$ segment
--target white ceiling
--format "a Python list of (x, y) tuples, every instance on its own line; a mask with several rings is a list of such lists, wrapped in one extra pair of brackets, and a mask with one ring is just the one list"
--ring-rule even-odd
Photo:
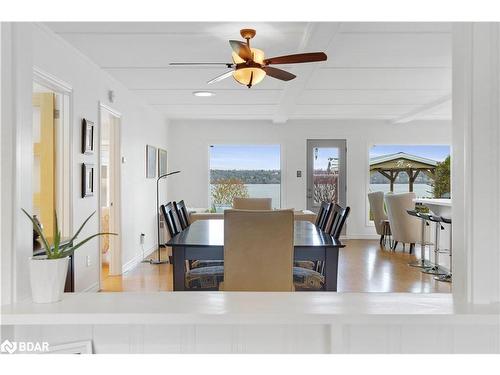
[[(197, 118), (224, 119), (231, 118), (284, 120), (297, 118), (384, 119), (403, 122), (412, 119), (451, 119), (451, 103), (449, 97), (451, 90), (451, 25), (447, 23), (187, 23), (115, 23), (47, 23), (49, 27), (128, 87), (169, 118)], [(170, 62), (231, 62), (228, 39), (240, 39), (239, 29), (250, 26), (258, 31), (251, 46), (262, 49), (268, 57), (303, 52), (325, 51), (329, 59), (325, 62), (279, 67), (296, 74), (297, 78), (286, 83), (267, 76), (262, 83), (249, 89), (230, 78), (211, 85), (205, 84), (208, 80), (227, 70), (223, 67), (170, 67)], [(205, 98), (193, 97), (192, 91), (208, 90), (216, 92), (216, 97)]]

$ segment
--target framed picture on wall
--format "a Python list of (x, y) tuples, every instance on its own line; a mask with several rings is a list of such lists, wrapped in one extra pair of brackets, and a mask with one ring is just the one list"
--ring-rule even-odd
[(157, 157), (156, 147), (150, 145), (146, 145), (146, 178), (155, 178), (156, 176), (156, 155)]
[(167, 173), (167, 151), (163, 149), (158, 149), (158, 176), (161, 176)]
[(92, 164), (82, 163), (82, 198), (88, 197), (94, 195), (94, 189), (95, 169), (94, 164)]
[(85, 154), (89, 155), (94, 153), (94, 128), (95, 130), (94, 122), (88, 120), (84, 118), (83, 120), (82, 118), (82, 153)]

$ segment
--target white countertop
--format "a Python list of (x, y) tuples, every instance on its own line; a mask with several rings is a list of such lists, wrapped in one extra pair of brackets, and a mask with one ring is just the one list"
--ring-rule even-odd
[(439, 199), (421, 198), (417, 198), (413, 200), (413, 201), (417, 203), (428, 204), (432, 205), (441, 206), (451, 207), (452, 205), (452, 200), (450, 199)]
[(473, 324), (479, 318), (497, 325), (500, 309), (496, 305), (479, 307), (461, 306), (454, 303), (450, 294), (371, 293), (340, 293), (318, 292), (288, 293), (218, 292), (154, 292), (150, 293), (67, 293), (61, 302), (50, 304), (37, 304), (27, 301), (1, 307), (1, 325), (106, 324), (323, 324), (341, 322), (366, 322), (384, 318), (396, 323), (406, 324), (427, 319), (440, 324), (445, 324), (459, 321)]

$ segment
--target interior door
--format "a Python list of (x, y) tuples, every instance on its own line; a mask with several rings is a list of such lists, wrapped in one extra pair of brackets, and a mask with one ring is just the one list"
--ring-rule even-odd
[(307, 209), (317, 213), (322, 201), (336, 203), (344, 207), (346, 206), (346, 140), (307, 140)]

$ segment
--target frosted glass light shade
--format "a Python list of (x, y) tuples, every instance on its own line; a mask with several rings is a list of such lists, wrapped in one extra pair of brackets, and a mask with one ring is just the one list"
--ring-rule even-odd
[[(259, 83), (263, 80), (266, 75), (265, 71), (260, 68), (256, 67), (249, 67), (247, 68), (241, 68), (234, 71), (233, 74), (234, 79), (241, 84), (248, 86), (249, 85), (254, 85)], [(251, 48), (252, 54), (252, 58), (254, 62), (262, 65), (265, 56), (263, 51), (255, 48)], [(240, 64), (246, 62), (238, 56), (235, 52), (232, 52), (232, 56), (234, 64)]]

